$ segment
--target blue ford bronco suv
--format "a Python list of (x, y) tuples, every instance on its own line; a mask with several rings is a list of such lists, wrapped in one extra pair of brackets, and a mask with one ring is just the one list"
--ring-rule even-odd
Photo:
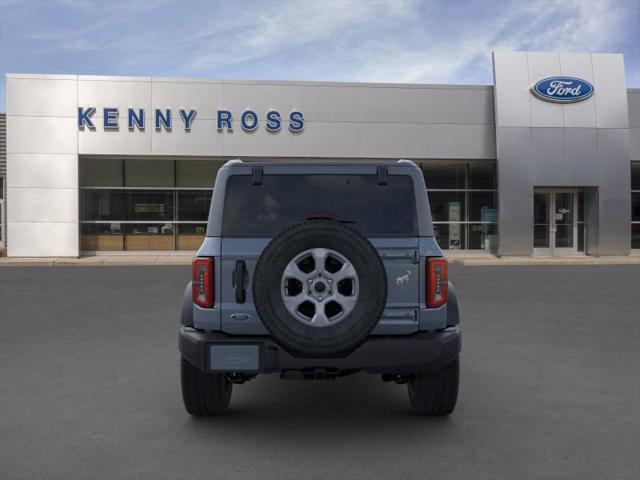
[(285, 379), (321, 379), (341, 377), (362, 371), (381, 375), (383, 380), (407, 384), (411, 409), (421, 415), (444, 416), (453, 412), (458, 396), (460, 336), (457, 299), (452, 284), (448, 281), (447, 264), (435, 240), (425, 182), (420, 169), (411, 161), (401, 160), (396, 163), (248, 163), (232, 159), (219, 170), (215, 183), (205, 239), (192, 263), (192, 281), (186, 287), (182, 304), (179, 343), (181, 358), (181, 383), (184, 405), (189, 414), (199, 416), (221, 415), (228, 409), (233, 385), (243, 383), (261, 373), (278, 373)]

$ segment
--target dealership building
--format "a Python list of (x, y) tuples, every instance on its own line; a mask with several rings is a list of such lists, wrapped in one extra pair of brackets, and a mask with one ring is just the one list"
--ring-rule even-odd
[(192, 254), (203, 240), (216, 170), (229, 159), (283, 161), (393, 161), (411, 159), (424, 171), (438, 243), (446, 250), (483, 251), (497, 255), (626, 255), (640, 250), (640, 89), (626, 88), (623, 58), (621, 54), (498, 52), (493, 54), (494, 85), (439, 85), (217, 80), (69, 75), (11, 74), (6, 75), (6, 160), (3, 142), (5, 116), (0, 116), (1, 246), (10, 257), (76, 257), (81, 255), (158, 253)]

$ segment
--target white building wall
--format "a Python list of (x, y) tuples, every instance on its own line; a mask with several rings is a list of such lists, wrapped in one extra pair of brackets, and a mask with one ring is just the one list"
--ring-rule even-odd
[[(75, 256), (79, 254), (78, 155), (177, 156), (201, 157), (354, 158), (417, 158), (495, 159), (493, 87), (301, 82), (232, 81), (164, 78), (39, 75), (11, 75), (7, 76), (8, 184), (8, 255), (13, 256)], [(240, 128), (239, 117), (247, 109), (256, 110), (263, 124), (250, 134)], [(155, 108), (172, 109), (173, 131), (154, 129)], [(96, 111), (92, 118), (96, 129), (77, 129), (77, 107), (94, 107)], [(129, 130), (127, 124), (127, 108), (145, 109), (145, 129)], [(265, 131), (264, 120), (269, 109), (282, 113), (283, 129), (276, 134)], [(230, 110), (234, 116), (234, 131), (218, 132), (216, 126), (217, 110)], [(293, 135), (288, 129), (288, 114), (294, 110), (302, 111), (305, 121), (304, 131)], [(119, 108), (119, 129), (103, 129), (103, 108)], [(180, 108), (198, 110), (190, 132), (185, 130), (179, 112)]]
[(16, 257), (25, 256), (45, 257), (50, 256), (77, 256), (79, 252), (78, 224), (78, 138), (76, 125), (77, 105), (77, 76), (50, 76), (12, 75), (6, 79), (7, 105), (7, 200), (7, 239), (8, 255)]

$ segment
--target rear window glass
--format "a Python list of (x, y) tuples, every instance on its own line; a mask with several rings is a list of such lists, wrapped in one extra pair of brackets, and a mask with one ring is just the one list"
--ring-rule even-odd
[(253, 185), (251, 175), (231, 175), (227, 183), (222, 232), (223, 236), (272, 237), (291, 225), (305, 222), (309, 214), (328, 214), (336, 220), (349, 225), (367, 236), (417, 236), (417, 224), (413, 183), (411, 177), (406, 175), (389, 175), (386, 185), (378, 185), (377, 175), (307, 175), (294, 174), (290, 175), (264, 175), (262, 185)]

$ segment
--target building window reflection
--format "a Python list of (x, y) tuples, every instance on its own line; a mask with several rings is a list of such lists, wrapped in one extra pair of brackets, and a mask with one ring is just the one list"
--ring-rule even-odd
[(212, 160), (157, 160), (85, 158), (80, 161), (80, 176), (82, 183), (80, 191), (80, 238), (82, 251), (150, 251), (197, 250), (204, 238), (215, 176), (224, 161)]
[(493, 252), (497, 251), (497, 190), (496, 163), (492, 161), (475, 161), (463, 162), (447, 160), (419, 162), (424, 175), (429, 197), (436, 239), (443, 250), (485, 250)]

